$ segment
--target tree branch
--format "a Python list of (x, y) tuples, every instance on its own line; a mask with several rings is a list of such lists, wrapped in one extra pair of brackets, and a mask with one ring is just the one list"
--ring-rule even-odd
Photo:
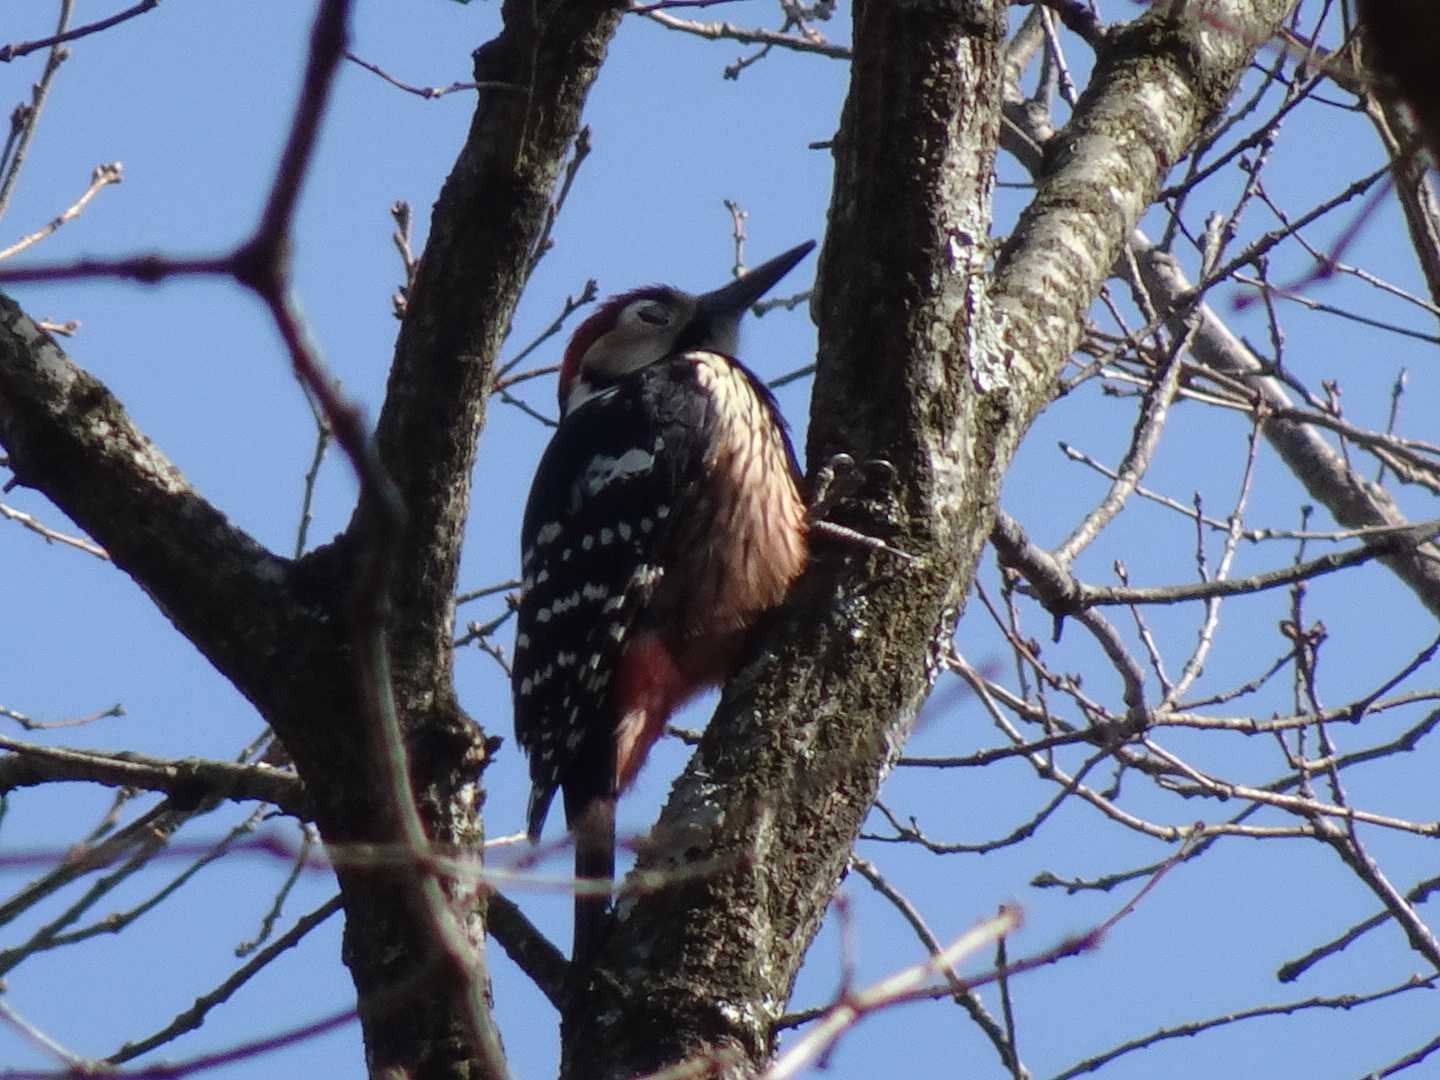
[[(1314, 425), (1298, 419), (1266, 419), (1262, 429), (1264, 436), (1311, 495), (1325, 505), (1335, 519), (1346, 527), (1404, 527), (1411, 524), (1386, 490), (1360, 476), (1328, 443)], [(1267, 373), (1259, 358), (1204, 304), (1195, 312), (1199, 322), (1191, 351), (1199, 362), (1219, 372), (1239, 376), (1267, 407), (1293, 414), (1293, 401), (1279, 381)], [(1175, 259), (1156, 248), (1138, 232), (1131, 240), (1142, 284), (1168, 319), (1193, 290)], [(1440, 616), (1440, 547), (1428, 542), (1386, 554), (1381, 561), (1411, 588), (1431, 612)]]
[(172, 462), (135, 426), (123, 408), (103, 384), (81, 369), (8, 298), (0, 294), (0, 440), (8, 449), (15, 482), (39, 489), (103, 546), (115, 563), (142, 586), (183, 633), (243, 690), (259, 679), (265, 658), (253, 654), (251, 634), (274, 635), (286, 604), (282, 589), (286, 566), (196, 493)]
[(1110, 30), (1090, 85), (1067, 126), (1045, 147), (1045, 167), (1033, 202), (1027, 207), (997, 259), (992, 294), (997, 316), (1006, 327), (1005, 360), (1010, 379), (1022, 393), (1051, 383), (1079, 340), (1087, 312), (1170, 166), (1179, 159), (1204, 124), (1224, 105), (1259, 42), (1268, 40), (1295, 0), (1227, 0), (1202, 12), (1156, 6), (1132, 23)]
[(515, 903), (501, 893), (492, 893), (488, 899), (489, 913), (488, 929), (510, 958), (537, 986), (557, 1010), (564, 1010), (567, 1000), (566, 988), (569, 976), (569, 964), (565, 957), (529, 920)]
[(137, 4), (114, 15), (83, 26), (61, 32), (46, 38), (0, 47), (0, 62), (6, 63), (35, 51), (80, 38), (106, 29), (158, 7), (160, 0), (141, 0)]
[[(813, 465), (844, 451), (858, 460), (884, 459), (894, 465), (895, 484), (878, 480), (834, 508), (830, 517), (918, 556), (912, 563), (817, 539), (813, 563), (788, 606), (757, 640), (755, 662), (730, 681), (716, 716), (670, 798), (636, 868), (669, 875), (670, 887), (622, 899), (602, 966), (564, 1032), (563, 1076), (630, 1077), (687, 1061), (711, 1062), (726, 1076), (757, 1071), (770, 1056), (774, 1026), (879, 786), (928, 692), (939, 644), (948, 637), (986, 528), (983, 506), (999, 480), (977, 410), (966, 400), (981, 321), (956, 333), (956, 314), (979, 296), (1000, 99), (1005, 5), (997, 0), (969, 0), (953, 5), (856, 4), (852, 83), (836, 145), (836, 181), (814, 306), (822, 334), (807, 453)], [(718, 864), (709, 874), (686, 878), (683, 871), (705, 858)]]
[[(547, 215), (551, 194), (578, 126), (581, 107), (624, 8), (624, 2), (553, 3), (536, 5), (533, 0), (512, 0), (504, 6), (505, 30), (475, 53), (475, 77), (482, 87), (467, 140), (436, 204), (427, 245), (411, 292), (375, 437), (379, 452), (407, 510), (407, 525), (399, 541), (392, 636), (399, 650), (393, 658), (399, 678), (431, 686), (448, 681), (456, 572), (469, 502), (471, 472), (497, 358)], [(362, 505), (354, 521), (363, 520), (367, 506)]]
[(109, 786), (123, 786), (169, 794), (180, 808), (215, 799), (268, 802), (303, 821), (310, 815), (303, 784), (297, 775), (263, 764), (249, 765), (199, 759), (163, 759), (130, 752), (118, 753), (44, 746), (0, 736), (0, 749), (11, 753), (0, 758), (0, 792), (57, 781), (87, 781)]
[(794, 35), (758, 28), (748, 28), (721, 21), (703, 22), (679, 18), (657, 10), (646, 9), (637, 12), (669, 29), (710, 40), (732, 40), (740, 43), (779, 47), (798, 52), (814, 54), (836, 59), (849, 59), (852, 51), (847, 47), (798, 35)]

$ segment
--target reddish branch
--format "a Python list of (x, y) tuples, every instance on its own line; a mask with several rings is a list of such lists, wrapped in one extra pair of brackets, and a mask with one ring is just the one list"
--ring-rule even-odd
[(134, 6), (107, 18), (44, 38), (16, 44), (8, 44), (0, 48), (0, 62), (8, 62), (36, 51), (81, 38), (109, 28), (152, 10), (159, 5), (160, 0), (142, 0)]

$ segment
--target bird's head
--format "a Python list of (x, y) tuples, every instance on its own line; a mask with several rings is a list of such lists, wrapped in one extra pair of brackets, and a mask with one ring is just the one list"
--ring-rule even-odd
[(576, 329), (565, 352), (559, 377), (558, 394), (562, 417), (625, 376), (675, 354), (692, 349), (703, 349), (733, 356), (736, 349), (740, 321), (746, 310), (770, 289), (815, 246), (809, 240), (711, 292), (695, 295), (667, 286), (647, 286), (608, 299)]

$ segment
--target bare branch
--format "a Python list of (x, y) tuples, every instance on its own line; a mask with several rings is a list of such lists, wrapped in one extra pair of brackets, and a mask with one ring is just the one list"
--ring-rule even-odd
[(562, 953), (537, 930), (516, 904), (502, 893), (490, 894), (488, 930), (502, 946), (511, 960), (527, 974), (557, 1010), (563, 1010), (566, 1004), (569, 964)]
[(432, 86), (425, 87), (408, 84), (396, 78), (377, 65), (363, 59), (347, 49), (344, 54), (346, 59), (371, 72), (397, 88), (428, 100), (433, 100), (452, 93), (465, 90), (505, 90), (524, 93), (524, 87), (502, 82), (454, 82), (444, 87)]
[(644, 12), (646, 17), (667, 28), (710, 40), (730, 40), (742, 43), (784, 48), (797, 52), (814, 54), (836, 59), (847, 60), (851, 58), (850, 48), (804, 37), (756, 28), (743, 28), (727, 22), (698, 22), (681, 19), (658, 10)]
[(0, 252), (0, 261), (13, 256), (44, 239), (80, 214), (99, 190), (108, 185), (121, 182), (122, 168), (119, 162), (98, 165), (93, 172), (89, 186), (76, 202), (42, 228), (22, 238)]
[(1208, 1030), (1259, 1018), (1294, 1014), (1315, 1009), (1346, 1010), (1377, 1002), (1418, 989), (1434, 989), (1438, 976), (1429, 979), (1414, 976), (1402, 983), (1368, 994), (1351, 994), (1328, 997), (1314, 997), (1302, 1000), (1239, 1010), (1224, 1015), (1159, 1030), (1149, 1035), (1126, 1042), (1102, 1053), (1088, 1058), (1057, 1074), (1052, 1080), (1069, 1080), (1095, 1071), (1116, 1058), (1170, 1039), (1189, 1038)]
[(309, 813), (303, 786), (296, 775), (262, 764), (246, 765), (198, 759), (179, 760), (155, 758), (130, 752), (114, 752), (46, 747), (0, 736), (0, 750), (9, 751), (11, 756), (0, 758), (0, 792), (57, 781), (85, 781), (111, 786), (126, 786), (164, 793), (191, 805), (212, 799), (255, 800), (273, 804), (287, 813), (304, 819)]
[(70, 30), (63, 29), (50, 37), (16, 44), (8, 44), (0, 48), (0, 62), (6, 63), (35, 51), (78, 39), (106, 29), (152, 10), (159, 5), (160, 0), (141, 0), (137, 4), (110, 17)]
[[(1347, 527), (1409, 524), (1388, 494), (1355, 473), (1311, 426), (1301, 422), (1277, 419), (1266, 423), (1262, 433), (1316, 499), (1324, 503), (1338, 522)], [(1200, 308), (1201, 325), (1194, 342), (1194, 354), (1201, 363), (1218, 371), (1239, 375), (1274, 409), (1289, 409), (1291, 398), (1254, 355), (1205, 305)], [(1401, 549), (1381, 560), (1416, 592), (1431, 613), (1440, 614), (1440, 554), (1432, 543), (1417, 548)], [(1137, 234), (1131, 241), (1147, 288), (1164, 311), (1187, 295), (1190, 290), (1177, 262)]]
[(5, 214), (40, 118), (56, 73), (70, 53), (57, 42), (67, 31), (75, 0), (61, 0), (55, 43), (51, 44), (45, 67), (40, 79), (33, 84), (30, 105), (18, 110), (11, 116), (11, 137), (0, 160), (4, 175), (0, 177), (0, 218)]
[(44, 538), (48, 542), (56, 542), (74, 547), (101, 560), (109, 561), (109, 556), (105, 549), (82, 537), (71, 536), (54, 530), (43, 524), (31, 515), (0, 502), (0, 515), (19, 524)]
[(869, 1014), (894, 1005), (930, 995), (930, 983), (965, 958), (971, 957), (1020, 925), (1019, 909), (1007, 908), (994, 918), (981, 923), (932, 957), (859, 991), (851, 991), (829, 1008), (817, 1024), (776, 1059), (761, 1076), (763, 1080), (785, 1080), (796, 1075), (824, 1053), (851, 1027)]
[(1082, 606), (1121, 604), (1171, 603), (1256, 592), (1308, 580), (1374, 559), (1387, 557), (1428, 546), (1440, 535), (1440, 520), (1416, 524), (1380, 540), (1343, 552), (1329, 554), (1289, 567), (1241, 578), (1223, 579), (1192, 584), (1149, 588), (1131, 588), (1081, 585), (1079, 602)]
[[(1028, 1074), (1016, 1056), (1004, 1030), (990, 1014), (977, 994), (964, 984), (953, 965), (946, 965), (941, 972), (949, 985), (956, 1003), (963, 1007), (994, 1045), (1005, 1067), (1015, 1073)], [(885, 878), (874, 864), (856, 855), (852, 855), (851, 866), (893, 905), (911, 927), (934, 959), (945, 951), (915, 906)]]
[[(256, 974), (269, 965), (277, 956), (297, 944), (312, 930), (341, 910), (341, 897), (337, 895), (313, 911), (299, 919), (291, 929), (248, 961), (212, 991), (198, 998), (190, 1008), (178, 1015), (164, 1028), (142, 1039), (127, 1043), (104, 1060), (109, 1064), (119, 1064), (133, 1059), (202, 1025), (206, 1016), (213, 1008), (227, 1000)], [(347, 1022), (354, 1018), (354, 1009), (341, 1013), (339, 1022)]]

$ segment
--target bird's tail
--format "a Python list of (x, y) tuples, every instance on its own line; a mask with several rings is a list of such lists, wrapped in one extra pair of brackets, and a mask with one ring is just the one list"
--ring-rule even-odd
[[(615, 860), (615, 801), (613, 797), (599, 797), (589, 801), (580, 814), (571, 821), (575, 852), (575, 876), (578, 882), (597, 881), (609, 882), (614, 878)], [(589, 969), (603, 944), (609, 928), (611, 891), (608, 886), (602, 891), (577, 893), (575, 899), (574, 930), (572, 949), (572, 963), (577, 974), (582, 974)]]

